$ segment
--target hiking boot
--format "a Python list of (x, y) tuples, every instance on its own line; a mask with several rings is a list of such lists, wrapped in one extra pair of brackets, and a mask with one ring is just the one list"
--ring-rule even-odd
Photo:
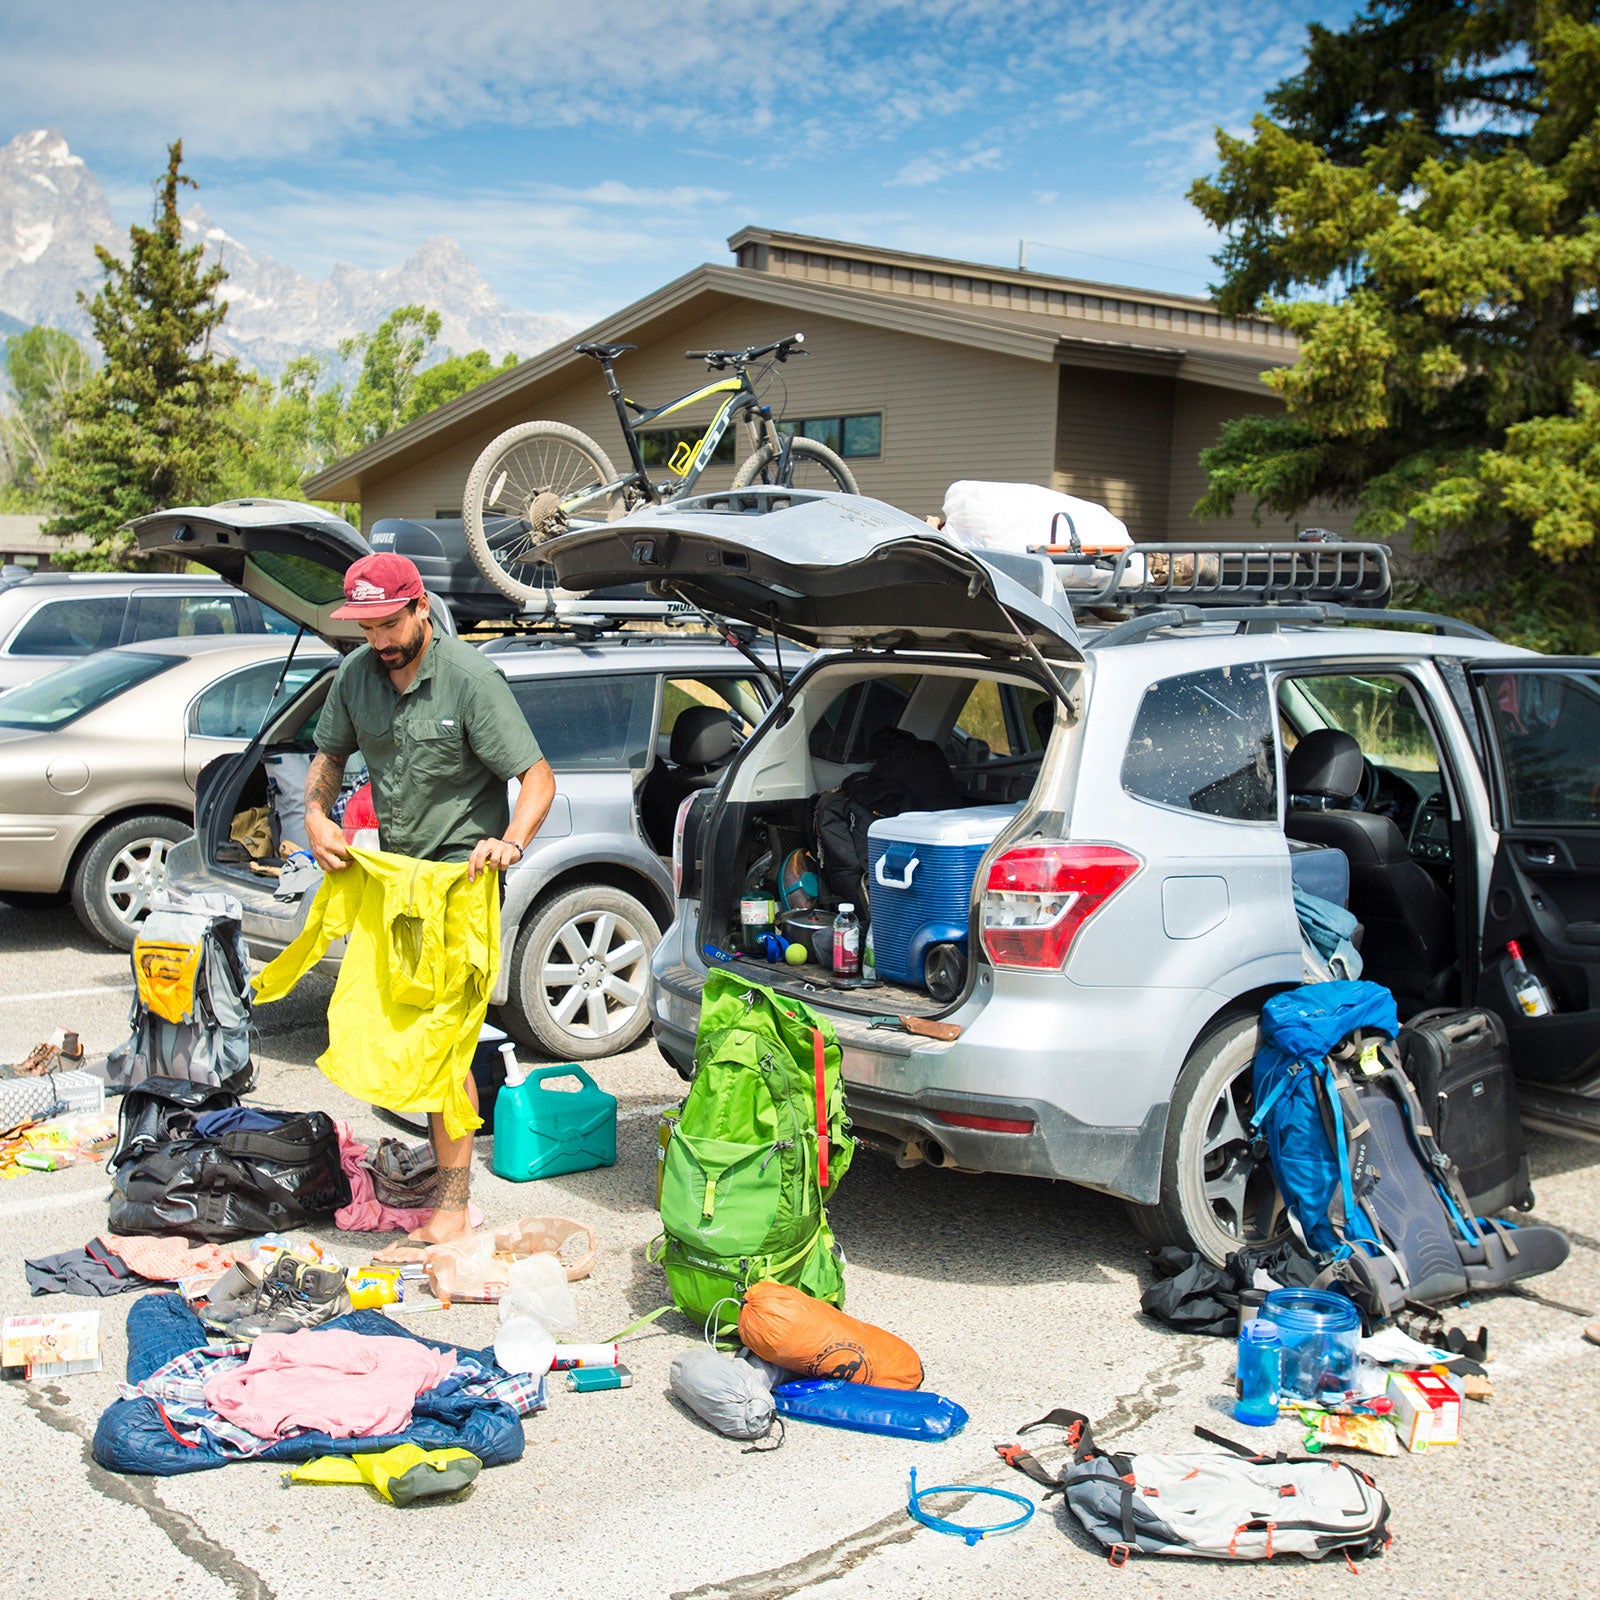
[(228, 1331), (232, 1323), (255, 1311), (264, 1280), (261, 1272), (252, 1261), (241, 1261), (228, 1269), (210, 1288), (205, 1305), (198, 1310), (203, 1323), (209, 1329), (220, 1332)]
[(250, 1341), (265, 1333), (290, 1333), (318, 1326), (352, 1310), (343, 1270), (331, 1269), (287, 1254), (281, 1255), (262, 1284), (254, 1309), (229, 1324), (225, 1332), (235, 1341)]

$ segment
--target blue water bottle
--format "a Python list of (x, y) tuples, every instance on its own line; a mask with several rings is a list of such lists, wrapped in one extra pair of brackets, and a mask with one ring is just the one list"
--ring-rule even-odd
[(1237, 1369), (1241, 1395), (1235, 1406), (1235, 1418), (1246, 1425), (1261, 1427), (1276, 1424), (1279, 1414), (1279, 1396), (1282, 1343), (1279, 1331), (1274, 1324), (1257, 1319), (1246, 1324), (1239, 1331), (1237, 1346)]

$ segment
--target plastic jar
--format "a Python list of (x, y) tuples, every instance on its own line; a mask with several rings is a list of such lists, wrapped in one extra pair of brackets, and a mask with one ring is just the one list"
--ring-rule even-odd
[(1317, 1400), (1343, 1394), (1355, 1386), (1361, 1325), (1359, 1310), (1348, 1297), (1320, 1289), (1283, 1288), (1268, 1293), (1256, 1320), (1276, 1325), (1282, 1341), (1281, 1392), (1285, 1399)]

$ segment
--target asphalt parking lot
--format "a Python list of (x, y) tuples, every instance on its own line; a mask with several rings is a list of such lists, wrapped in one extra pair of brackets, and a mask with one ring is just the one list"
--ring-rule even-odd
[[(1354, 1578), (1341, 1561), (1251, 1567), (1143, 1560), (1115, 1574), (1054, 1500), (1019, 1532), (974, 1546), (916, 1527), (903, 1512), (910, 1467), (922, 1482), (1032, 1487), (998, 1463), (992, 1445), (1057, 1405), (1088, 1412), (1102, 1441), (1143, 1449), (1188, 1449), (1196, 1423), (1242, 1434), (1228, 1413), (1230, 1342), (1174, 1334), (1137, 1313), (1148, 1266), (1118, 1203), (1080, 1191), (1018, 1180), (905, 1170), (863, 1153), (830, 1211), (848, 1258), (849, 1309), (915, 1344), (931, 1387), (966, 1406), (972, 1421), (959, 1437), (933, 1447), (794, 1424), (780, 1449), (756, 1455), (706, 1429), (666, 1396), (667, 1366), (696, 1333), (674, 1314), (626, 1347), (634, 1388), (587, 1395), (552, 1386), (549, 1409), (526, 1420), (527, 1453), (453, 1502), (396, 1510), (361, 1488), (280, 1486), (280, 1468), (253, 1463), (163, 1480), (116, 1477), (93, 1464), (87, 1443), (123, 1369), (128, 1296), (90, 1303), (101, 1308), (106, 1370), (45, 1385), (0, 1385), (0, 1449), (8, 1465), (0, 1593), (82, 1600), (168, 1596), (269, 1600), (329, 1593), (618, 1597), (942, 1596), (1039, 1595), (1080, 1587), (1121, 1594), (1294, 1596), (1339, 1592), (1416, 1597), (1594, 1594), (1600, 1554), (1600, 1350), (1581, 1340), (1582, 1321), (1600, 1314), (1600, 1146), (1540, 1135), (1532, 1139), (1540, 1219), (1566, 1226), (1574, 1243), (1569, 1263), (1528, 1288), (1451, 1313), (1462, 1326), (1489, 1325), (1496, 1400), (1468, 1408), (1461, 1447), (1390, 1460), (1362, 1459), (1392, 1503), (1393, 1548)], [(622, 1103), (616, 1167), (520, 1186), (493, 1177), (480, 1140), (473, 1190), (491, 1225), (556, 1212), (591, 1222), (601, 1242), (595, 1273), (575, 1288), (585, 1338), (603, 1338), (663, 1302), (665, 1282), (643, 1253), (654, 1232), (655, 1115), (680, 1095), (680, 1081), (649, 1046), (601, 1064), (594, 1075)], [(128, 958), (93, 945), (66, 908), (0, 904), (0, 1060), (15, 1060), (58, 1025), (76, 1026), (92, 1051), (117, 1043), (126, 1030)], [(0, 1311), (28, 1310), (21, 1260), (82, 1244), (104, 1226), (106, 1181), (100, 1169), (82, 1168), (0, 1182)], [(387, 1129), (316, 1070), (330, 985), (314, 976), (289, 1001), (258, 1013), (261, 1104), (327, 1110), (372, 1139)], [(492, 1308), (459, 1307), (413, 1319), (417, 1331), (478, 1346), (492, 1338)], [(347, 1264), (362, 1263), (387, 1237), (320, 1234)], [(1276, 1448), (1295, 1449), (1296, 1429), (1283, 1422), (1268, 1436)]]

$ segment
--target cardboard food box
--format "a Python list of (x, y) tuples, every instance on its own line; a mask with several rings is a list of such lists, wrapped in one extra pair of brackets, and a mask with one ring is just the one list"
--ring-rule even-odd
[(1434, 1445), (1455, 1444), (1460, 1442), (1461, 1397), (1455, 1388), (1443, 1377), (1429, 1370), (1391, 1373), (1387, 1391), (1394, 1404), (1390, 1419), (1407, 1449), (1418, 1452)]
[(102, 1366), (98, 1309), (11, 1316), (0, 1327), (0, 1364), (10, 1376), (20, 1376), (27, 1380), (54, 1378), (99, 1371)]

